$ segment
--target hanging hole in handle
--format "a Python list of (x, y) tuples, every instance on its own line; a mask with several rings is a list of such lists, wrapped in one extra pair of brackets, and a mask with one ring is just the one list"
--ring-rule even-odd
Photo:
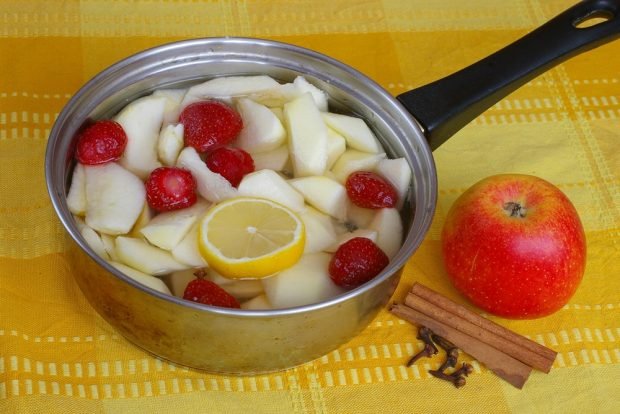
[(615, 17), (613, 13), (609, 11), (605, 10), (597, 10), (577, 19), (573, 22), (573, 26), (578, 29), (584, 29), (598, 25), (606, 22), (613, 19)]

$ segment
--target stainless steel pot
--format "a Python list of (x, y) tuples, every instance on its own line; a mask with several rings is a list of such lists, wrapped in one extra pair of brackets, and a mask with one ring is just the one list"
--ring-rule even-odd
[[(388, 301), (398, 282), (403, 267), (425, 237), (434, 213), (437, 194), (436, 172), (431, 151), (453, 133), (510, 91), (563, 58), (617, 36), (620, 1), (599, 0), (583, 2), (508, 48), (449, 78), (394, 98), (373, 81), (354, 69), (316, 52), (287, 44), (264, 40), (240, 38), (207, 38), (172, 43), (136, 54), (106, 69), (82, 87), (61, 112), (50, 135), (46, 155), (46, 180), (53, 205), (71, 240), (68, 254), (76, 281), (96, 311), (130, 341), (152, 353), (176, 363), (213, 372), (246, 374), (279, 370), (306, 362), (326, 354), (359, 333)], [(72, 166), (76, 132), (89, 120), (110, 117), (132, 100), (161, 88), (186, 86), (215, 76), (265, 74), (287, 82), (300, 74), (329, 93), (331, 106), (364, 117), (374, 130), (391, 156), (407, 158), (413, 172), (411, 190), (403, 211), (406, 233), (402, 248), (381, 275), (364, 285), (327, 301), (302, 307), (265, 311), (247, 311), (210, 307), (161, 294), (135, 282), (112, 267), (94, 253), (81, 236), (67, 206), (66, 197)], [(603, 16), (608, 20), (589, 29), (576, 29), (576, 23), (594, 14)]]

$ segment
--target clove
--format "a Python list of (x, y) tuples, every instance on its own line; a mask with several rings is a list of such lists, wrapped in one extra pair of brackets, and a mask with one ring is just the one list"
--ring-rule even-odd
[(412, 357), (407, 363), (406, 366), (409, 367), (415, 363), (419, 359), (423, 357), (429, 357), (438, 353), (438, 349), (434, 344), (432, 338), (433, 334), (431, 330), (425, 327), (421, 327), (418, 331), (417, 338), (423, 341), (425, 345), (423, 349)]
[(445, 372), (437, 370), (432, 370), (428, 372), (435, 377), (449, 382), (453, 384), (457, 388), (461, 388), (466, 384), (466, 380), (464, 376), (458, 375), (460, 376), (455, 376), (451, 374), (446, 374)]
[(453, 344), (444, 338), (436, 334), (432, 334), (432, 338), (434, 342), (446, 351), (446, 359), (440, 366), (436, 371), (443, 372), (447, 369), (455, 367), (457, 363), (459, 353), (459, 349)]
[(473, 372), (473, 366), (469, 364), (464, 362), (461, 367), (456, 370), (450, 374), (450, 375), (454, 377), (458, 377), (461, 376), (466, 377)]

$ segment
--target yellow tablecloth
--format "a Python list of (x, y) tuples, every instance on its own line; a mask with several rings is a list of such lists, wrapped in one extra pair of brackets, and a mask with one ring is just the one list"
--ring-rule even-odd
[(314, 362), (275, 374), (244, 377), (213, 375), (176, 366), (153, 357), (130, 345), (94, 312), (75, 285), (66, 265), (64, 233), (47, 197), (43, 172), (46, 140), (57, 113), (83, 83), (110, 64), (144, 48), (183, 38), (228, 35), (270, 38), (309, 47), (346, 62), (370, 76), (395, 95), (452, 72), (502, 47), (571, 5), (576, 0), (438, 0), (204, 1), (40, 1), (2, 0), (0, 12), (0, 413), (156, 413), (249, 412), (253, 413), (576, 412), (620, 412), (620, 62), (620, 40), (578, 57), (534, 80), (486, 112), (435, 152), (439, 179), (439, 200), (435, 220), (422, 246), (409, 261), (395, 298), (400, 300), (413, 281), (420, 281), (465, 304), (448, 282), (439, 257), (439, 232), (449, 206), (462, 191), (479, 179), (495, 173), (516, 172), (538, 175), (558, 185), (573, 201), (582, 218), (587, 233), (588, 263), (582, 284), (570, 303), (552, 316), (532, 321), (494, 320), (560, 352), (550, 375), (534, 372), (522, 391), (513, 388), (478, 363), (466, 386), (459, 390), (426, 374), (440, 360), (426, 361), (407, 369), (403, 363), (421, 346), (412, 327), (383, 310), (365, 331), (339, 349)]

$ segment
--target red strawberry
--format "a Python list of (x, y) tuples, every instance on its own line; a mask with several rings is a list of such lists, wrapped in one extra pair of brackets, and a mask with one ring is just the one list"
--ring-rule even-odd
[(121, 125), (114, 121), (110, 120), (102, 120), (92, 124), (79, 134), (76, 150), (76, 157), (80, 163), (87, 165), (96, 165), (118, 160), (123, 153), (127, 143), (127, 136)]
[(215, 306), (233, 308), (240, 308), (240, 305), (236, 298), (231, 295), (218, 285), (210, 280), (198, 278), (189, 282), (185, 289), (183, 297), (184, 299), (204, 304)]
[(356, 171), (347, 178), (345, 185), (349, 199), (356, 205), (360, 207), (373, 209), (390, 208), (396, 205), (398, 196), (396, 191), (393, 186), (380, 176), (372, 172), (364, 171)]
[(210, 152), (206, 157), (206, 164), (211, 171), (218, 173), (228, 180), (234, 187), (238, 186), (243, 176), (254, 171), (254, 162), (251, 156), (245, 151), (241, 149), (228, 147), (222, 147)]
[(235, 138), (241, 130), (243, 125), (241, 117), (233, 108), (219, 101), (210, 100), (197, 102), (189, 105), (180, 114), (179, 121), (184, 127), (184, 139), (187, 146), (194, 147), (197, 151), (202, 153), (210, 151), (227, 144)]
[(329, 273), (333, 282), (341, 287), (352, 288), (359, 286), (377, 276), (389, 263), (389, 259), (385, 253), (370, 239), (361, 237), (355, 237), (342, 244), (333, 255), (329, 265)]
[(154, 209), (161, 212), (166, 211), (176, 210), (188, 207), (196, 203), (197, 199), (196, 190), (197, 185), (195, 179), (189, 171), (181, 168), (173, 167), (161, 167), (152, 171), (145, 184), (146, 188), (146, 195), (148, 204)]

